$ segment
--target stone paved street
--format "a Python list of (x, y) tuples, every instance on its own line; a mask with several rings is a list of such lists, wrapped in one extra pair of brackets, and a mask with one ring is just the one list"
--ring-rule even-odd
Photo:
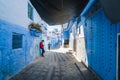
[(99, 80), (97, 76), (85, 67), (82, 63), (77, 61), (72, 54), (69, 54), (58, 52), (49, 51), (45, 53), (45, 57), (41, 57), (37, 59), (31, 64), (29, 65), (20, 72), (10, 79), (11, 80)]

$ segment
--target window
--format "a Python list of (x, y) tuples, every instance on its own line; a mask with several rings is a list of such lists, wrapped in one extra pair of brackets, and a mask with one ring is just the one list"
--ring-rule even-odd
[(33, 19), (33, 8), (29, 2), (28, 4), (28, 16), (32, 21)]
[(22, 48), (22, 43), (23, 35), (22, 34), (14, 33), (12, 35), (12, 49)]

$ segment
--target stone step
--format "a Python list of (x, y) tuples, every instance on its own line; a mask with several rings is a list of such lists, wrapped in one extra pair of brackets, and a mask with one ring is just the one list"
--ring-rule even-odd
[(91, 70), (87, 67), (86, 67), (84, 63), (80, 62), (76, 62), (75, 64), (78, 69), (80, 72), (82, 76), (82, 80), (101, 80), (95, 73), (95, 72)]

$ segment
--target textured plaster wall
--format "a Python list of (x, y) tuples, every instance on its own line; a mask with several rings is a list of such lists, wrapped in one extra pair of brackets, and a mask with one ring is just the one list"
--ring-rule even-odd
[(84, 37), (79, 37), (75, 40), (77, 40), (76, 49), (76, 55), (78, 59), (79, 60), (81, 61), (81, 59), (84, 63), (85, 61), (86, 53), (85, 55), (86, 51), (85, 53), (85, 41)]
[[(28, 1), (30, 4), (29, 0), (0, 0), (0, 19), (5, 20), (12, 23), (19, 25), (21, 25), (23, 27), (27, 28), (28, 24), (33, 21), (29, 19), (28, 16)], [(34, 16), (34, 22), (39, 22), (40, 24), (41, 19), (39, 15), (38, 14), (34, 8), (33, 12)]]
[[(35, 57), (37, 57), (39, 53), (39, 41), (40, 41), (42, 37), (41, 36), (38, 38), (31, 35), (28, 29), (28, 25), (32, 22), (34, 21), (36, 23), (40, 23), (42, 22), (40, 17), (34, 8), (33, 6), (33, 14), (34, 20), (30, 20), (28, 17), (28, 3), (30, 3), (30, 1), (28, 0), (0, 0), (0, 80), (7, 80), (12, 76), (13, 76), (21, 70), (35, 59)], [(16, 49), (12, 49), (12, 32), (21, 34), (23, 35), (22, 48)]]
[[(14, 75), (20, 71), (22, 69), (28, 64), (35, 59), (36, 54), (37, 55), (34, 51), (36, 49), (37, 45), (34, 44), (37, 42), (34, 42), (34, 37), (30, 35), (29, 30), (18, 25), (12, 24), (8, 22), (1, 20), (0, 21), (0, 80), (8, 79), (10, 77)], [(16, 49), (12, 49), (12, 32), (15, 32), (23, 35), (23, 39), (22, 48)]]
[[(85, 58), (86, 57), (85, 52), (86, 54), (85, 49), (85, 43), (84, 32), (83, 25), (80, 25), (78, 29), (77, 28), (76, 41), (76, 55), (77, 59), (81, 61), (81, 59), (84, 63), (86, 61)], [(80, 30), (80, 34), (79, 32)]]
[(87, 56), (86, 60), (88, 60), (88, 65), (99, 75), (104, 79), (102, 80), (116, 80), (116, 57), (117, 51), (116, 53), (117, 49), (117, 33), (120, 33), (120, 23), (116, 24), (111, 24), (104, 14), (102, 10), (101, 9), (98, 11), (86, 21), (86, 25), (84, 25), (85, 43)]

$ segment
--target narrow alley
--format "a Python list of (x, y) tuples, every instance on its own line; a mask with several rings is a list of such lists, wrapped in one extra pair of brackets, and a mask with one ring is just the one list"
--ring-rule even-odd
[(120, 80), (120, 0), (0, 0), (0, 80)]
[(9, 80), (100, 80), (100, 78), (93, 72), (86, 67), (82, 62), (78, 62), (70, 52), (64, 53), (52, 51), (49, 51), (45, 53), (45, 57), (41, 57), (37, 59), (32, 63), (25, 68), (19, 73)]

